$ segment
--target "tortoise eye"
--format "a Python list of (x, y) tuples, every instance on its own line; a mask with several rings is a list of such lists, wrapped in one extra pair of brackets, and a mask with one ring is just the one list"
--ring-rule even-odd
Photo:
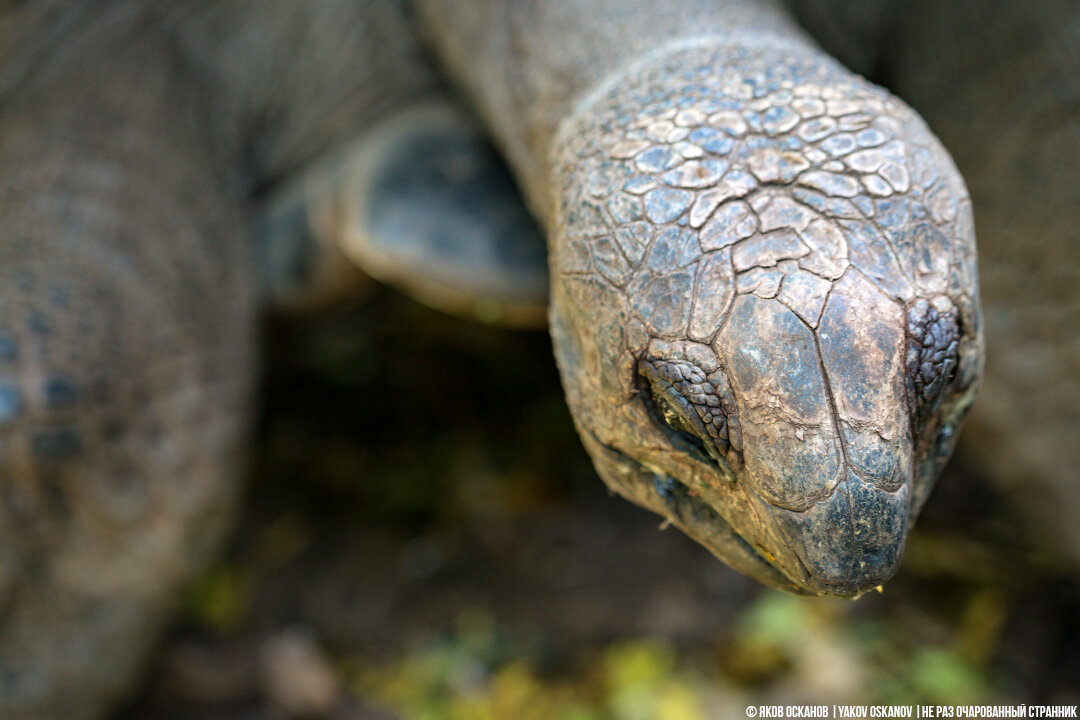
[(924, 429), (941, 407), (954, 383), (959, 365), (959, 347), (962, 334), (958, 310), (949, 299), (940, 296), (932, 301), (920, 300), (909, 307), (907, 314), (907, 326), (908, 346), (906, 360), (906, 380), (908, 400), (913, 427), (917, 430)]
[(642, 361), (639, 366), (639, 373), (646, 386), (643, 393), (646, 404), (655, 420), (662, 426), (675, 445), (701, 461), (711, 463), (711, 458), (719, 458), (719, 454), (695, 407), (665, 375), (660, 368), (647, 361)]

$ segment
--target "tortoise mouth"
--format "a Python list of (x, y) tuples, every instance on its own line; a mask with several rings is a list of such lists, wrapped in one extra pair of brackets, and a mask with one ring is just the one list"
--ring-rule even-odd
[[(757, 571), (750, 574), (761, 581), (763, 574), (781, 577), (781, 588), (793, 592), (804, 593), (811, 588), (801, 583), (795, 583), (778, 567), (754, 548), (734, 527), (709, 504), (691, 492), (689, 488), (680, 481), (667, 475), (649, 471), (642, 467), (639, 472), (650, 477), (657, 493), (664, 500), (669, 511), (668, 517), (685, 533), (698, 541), (726, 562), (734, 564), (730, 556), (721, 555), (712, 538), (716, 535), (725, 536), (724, 549), (730, 551), (733, 547), (741, 559), (751, 564)], [(775, 587), (776, 582), (762, 580)], [(706, 526), (710, 532), (702, 531)]]
[(800, 594), (817, 594), (821, 592), (814, 585), (803, 580), (794, 581), (780, 568), (761, 553), (709, 504), (694, 494), (682, 482), (663, 474), (654, 473), (643, 468), (640, 473), (650, 476), (657, 493), (665, 502), (668, 511), (665, 515), (686, 534), (699, 542), (725, 562), (769, 586)]
[[(631, 501), (663, 516), (684, 533), (702, 545), (723, 562), (738, 571), (770, 587), (796, 594), (822, 594), (821, 590), (801, 580), (795, 580), (765, 557), (719, 513), (680, 481), (666, 474), (655, 472), (623, 452), (602, 442), (590, 431), (583, 429), (590, 441), (590, 449), (603, 453), (603, 462), (597, 463), (598, 469), (613, 466), (623, 468), (623, 477), (604, 477), (611, 488)], [(660, 502), (646, 500), (646, 498), (657, 498)]]
[[(652, 472), (638, 464), (638, 472), (651, 480), (656, 492), (664, 501), (672, 522), (723, 560), (766, 584), (800, 594), (856, 598), (878, 587), (895, 573), (896, 563), (892, 562), (881, 568), (871, 567), (868, 573), (857, 573), (853, 570), (832, 577), (824, 576), (810, 557), (805, 557), (807, 540), (794, 539), (776, 516), (777, 511), (786, 512), (759, 498), (784, 545), (785, 554), (791, 561), (787, 570), (768, 556), (768, 550), (761, 548), (745, 538), (717, 511), (680, 481), (665, 474)], [(733, 551), (744, 564), (737, 563), (732, 556)]]
[[(772, 505), (748, 488), (784, 545), (776, 548), (764, 548), (744, 536), (714, 507), (681, 481), (661, 471), (656, 471), (615, 448), (601, 442), (589, 431), (590, 449), (600, 451), (604, 456), (596, 467), (621, 467), (618, 473), (602, 472), (611, 487), (626, 498), (661, 515), (728, 565), (768, 586), (801, 595), (857, 597), (878, 587), (895, 572), (896, 562), (876, 569), (869, 556), (859, 572), (859, 558), (850, 558), (852, 568), (835, 573), (828, 563), (815, 562), (813, 548), (830, 545), (830, 537), (820, 524), (821, 519), (801, 527), (777, 516), (802, 516)], [(784, 558), (783, 564), (769, 556), (775, 552)]]

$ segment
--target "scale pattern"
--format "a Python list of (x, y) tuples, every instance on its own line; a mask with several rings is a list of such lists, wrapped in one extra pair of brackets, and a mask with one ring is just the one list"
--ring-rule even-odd
[(304, 2), (133, 3), (128, 0), (31, 0), (0, 5), (0, 198), (0, 718), (96, 718), (125, 692), (157, 632), (180, 601), (184, 585), (210, 557), (227, 527), (239, 487), (254, 379), (256, 287), (243, 218), (252, 193), (436, 86), (400, 3)]
[[(571, 408), (593, 439), (644, 471), (676, 478), (730, 523), (740, 536), (804, 590), (838, 592), (858, 555), (877, 555), (878, 575), (868, 570), (860, 588), (894, 570), (909, 519), (917, 513), (973, 393), (982, 359), (971, 206), (959, 174), (921, 120), (897, 99), (800, 45), (713, 42), (673, 51), (612, 80), (558, 131), (553, 152), (558, 205), (553, 243), (555, 339)], [(684, 431), (701, 422), (705, 447), (719, 461), (704, 469), (662, 441), (664, 430)], [(602, 474), (630, 499), (672, 516), (649, 482), (625, 484), (598, 459)], [(671, 387), (696, 412), (664, 427), (642, 415), (672, 416)], [(846, 546), (813, 537), (826, 519)], [(714, 414), (707, 402), (734, 394), (728, 411)]]

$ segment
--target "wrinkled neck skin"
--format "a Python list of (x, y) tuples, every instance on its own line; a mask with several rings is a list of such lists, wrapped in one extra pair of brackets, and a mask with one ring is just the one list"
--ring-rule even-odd
[(421, 5), (437, 47), (486, 115), (548, 229), (552, 274), (551, 324), (555, 351), (575, 423), (604, 481), (619, 494), (666, 517), (735, 568), (779, 589), (808, 594), (854, 596), (878, 586), (897, 570), (907, 532), (955, 443), (957, 429), (973, 397), (983, 360), (973, 231), (968, 194), (951, 160), (917, 115), (891, 95), (845, 70), (818, 50), (771, 2), (685, 3), (659, 13), (651, 3), (455, 3), (432, 0)]

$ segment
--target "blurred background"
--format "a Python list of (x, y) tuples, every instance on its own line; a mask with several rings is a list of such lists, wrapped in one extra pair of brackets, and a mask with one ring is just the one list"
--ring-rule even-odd
[(987, 481), (964, 472), (962, 457), (950, 464), (910, 539), (902, 571), (879, 592), (855, 600), (801, 599), (770, 591), (734, 573), (675, 530), (661, 531), (656, 517), (606, 493), (579, 443), (562, 396), (547, 334), (504, 331), (440, 315), (386, 289), (318, 318), (270, 321), (265, 325), (262, 406), (243, 515), (226, 555), (202, 576), (186, 596), (183, 615), (157, 650), (137, 697), (115, 720), (288, 718), (478, 720), (510, 718), (567, 720), (740, 718), (750, 703), (1080, 703), (1080, 582), (1057, 569), (1052, 551), (1035, 546)]

